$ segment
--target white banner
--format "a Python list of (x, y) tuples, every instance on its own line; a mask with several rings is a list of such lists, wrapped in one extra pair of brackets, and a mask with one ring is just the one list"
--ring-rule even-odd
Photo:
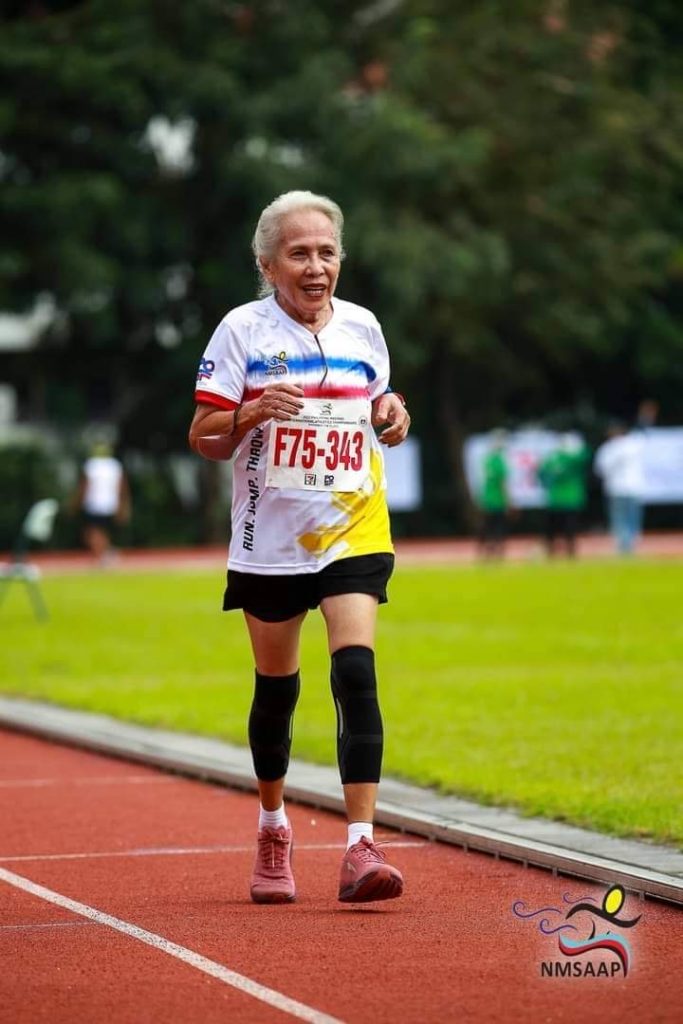
[[(537, 478), (537, 469), (543, 458), (558, 447), (561, 435), (550, 430), (529, 429), (506, 433), (504, 452), (508, 468), (507, 490), (511, 505), (517, 508), (543, 508), (546, 503), (545, 491)], [(476, 504), (482, 486), (482, 471), (484, 457), (492, 446), (494, 434), (471, 435), (466, 441), (464, 447), (465, 472), (470, 492)], [(571, 434), (579, 441), (584, 440), (577, 434)]]
[(422, 506), (421, 455), (420, 445), (416, 438), (409, 436), (401, 444), (392, 448), (383, 448), (387, 489), (388, 506), (391, 511), (414, 511)]
[(674, 428), (650, 428), (644, 431), (644, 488), (643, 501), (648, 504), (683, 503), (683, 427)]
[[(512, 506), (519, 508), (543, 508), (546, 503), (545, 493), (537, 478), (537, 468), (544, 457), (557, 447), (563, 434), (547, 430), (530, 429), (511, 432), (506, 435), (504, 449), (508, 467), (508, 492)], [(683, 503), (683, 427), (671, 428), (651, 428), (643, 431), (644, 444), (643, 451), (644, 492), (641, 499), (647, 504)], [(494, 433), (470, 436), (464, 444), (465, 473), (470, 491), (475, 501), (481, 490), (483, 458), (493, 444)], [(581, 435), (572, 432), (571, 437), (583, 442)]]

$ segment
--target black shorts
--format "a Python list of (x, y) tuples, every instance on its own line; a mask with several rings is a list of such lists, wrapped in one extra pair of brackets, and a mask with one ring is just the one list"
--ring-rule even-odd
[(85, 512), (81, 512), (81, 519), (83, 526), (94, 526), (109, 531), (113, 530), (115, 523), (115, 517), (113, 514), (109, 515)]
[(362, 593), (376, 596), (380, 604), (388, 602), (386, 588), (394, 566), (394, 554), (381, 553), (338, 559), (318, 572), (286, 575), (264, 575), (228, 570), (222, 610), (242, 609), (261, 621), (272, 622), (285, 621), (319, 605), (323, 598), (350, 593)]

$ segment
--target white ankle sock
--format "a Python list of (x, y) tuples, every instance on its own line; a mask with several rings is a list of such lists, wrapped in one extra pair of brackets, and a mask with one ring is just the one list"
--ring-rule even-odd
[(373, 822), (353, 822), (348, 824), (348, 830), (347, 849), (359, 842), (363, 835), (371, 842), (373, 842)]
[(267, 827), (270, 828), (289, 827), (289, 822), (285, 811), (284, 802), (279, 808), (273, 811), (267, 811), (261, 805), (259, 812), (259, 821), (258, 826), (260, 830)]

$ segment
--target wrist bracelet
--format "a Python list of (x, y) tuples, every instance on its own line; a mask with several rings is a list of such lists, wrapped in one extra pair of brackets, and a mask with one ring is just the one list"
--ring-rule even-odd
[(406, 401), (402, 393), (397, 392), (393, 390), (389, 385), (383, 393), (383, 395), (392, 394), (396, 396), (400, 401), (405, 408), (406, 406)]
[(234, 435), (236, 431), (237, 426), (238, 416), (242, 408), (242, 402), (235, 407), (233, 415), (233, 421), (232, 428), (230, 432), (230, 436)]

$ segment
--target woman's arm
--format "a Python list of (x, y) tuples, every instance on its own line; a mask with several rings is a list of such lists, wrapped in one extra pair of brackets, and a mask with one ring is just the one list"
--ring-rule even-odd
[(191, 449), (205, 458), (218, 461), (229, 460), (232, 456), (241, 438), (233, 430), (235, 415), (237, 411), (239, 427), (239, 405), (234, 411), (225, 411), (206, 404), (197, 404), (191, 425), (188, 438)]
[(299, 412), (304, 392), (300, 387), (288, 384), (268, 385), (259, 397), (238, 406), (234, 410), (226, 411), (207, 404), (197, 404), (189, 433), (189, 444), (193, 451), (208, 459), (221, 461), (230, 459), (243, 437), (255, 427), (269, 419), (284, 421), (291, 419)]

